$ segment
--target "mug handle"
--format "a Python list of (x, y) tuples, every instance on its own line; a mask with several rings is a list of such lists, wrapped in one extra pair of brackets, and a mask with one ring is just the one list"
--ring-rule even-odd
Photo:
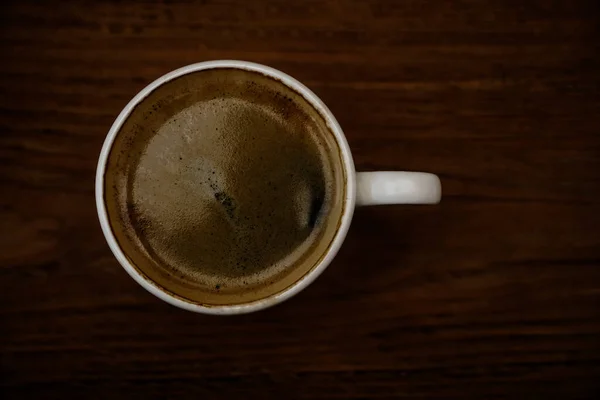
[(391, 204), (436, 204), (440, 202), (441, 198), (441, 183), (439, 178), (435, 174), (420, 172), (392, 171), (379, 171), (375, 172), (358, 172), (356, 178), (357, 189), (356, 196), (356, 206)]

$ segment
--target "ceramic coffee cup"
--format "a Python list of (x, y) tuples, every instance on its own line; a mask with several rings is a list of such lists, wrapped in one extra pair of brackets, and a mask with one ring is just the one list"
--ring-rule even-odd
[[(319, 276), (332, 261), (343, 242), (350, 226), (355, 207), (388, 204), (437, 204), (441, 198), (441, 186), (439, 178), (433, 174), (421, 172), (388, 171), (372, 172), (356, 172), (351, 152), (342, 129), (333, 114), (315, 94), (300, 82), (285, 73), (269, 67), (255, 63), (240, 61), (219, 60), (189, 65), (166, 74), (147, 86), (130, 101), (115, 120), (107, 136), (100, 154), (97, 170), (95, 189), (97, 209), (101, 227), (111, 250), (119, 262), (129, 275), (143, 287), (157, 297), (173, 305), (191, 311), (210, 314), (236, 314), (252, 312), (272, 306), (290, 298), (305, 288)], [(335, 233), (323, 254), (316, 258), (303, 275), (273, 293), (245, 302), (234, 302), (230, 304), (216, 304), (191, 299), (167, 289), (140, 270), (124, 248), (119, 243), (111, 225), (106, 204), (105, 181), (109, 156), (116, 138), (124, 123), (141, 101), (164, 84), (173, 80), (195, 72), (220, 68), (237, 69), (257, 72), (282, 83), (306, 100), (320, 115), (327, 125), (329, 133), (338, 146), (343, 172), (343, 190), (339, 206), (343, 210), (335, 223)]]

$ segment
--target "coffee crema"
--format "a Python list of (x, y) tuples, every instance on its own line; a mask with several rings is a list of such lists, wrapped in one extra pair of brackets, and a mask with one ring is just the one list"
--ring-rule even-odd
[(135, 267), (146, 277), (164, 289), (180, 297), (206, 305), (239, 304), (277, 293), (300, 279), (320, 261), (334, 237), (343, 213), (344, 173), (339, 149), (332, 133), (318, 111), (302, 96), (278, 80), (256, 72), (232, 68), (219, 68), (194, 72), (172, 80), (156, 88), (133, 109), (116, 136), (108, 161), (105, 177), (105, 200), (111, 226), (119, 245)]

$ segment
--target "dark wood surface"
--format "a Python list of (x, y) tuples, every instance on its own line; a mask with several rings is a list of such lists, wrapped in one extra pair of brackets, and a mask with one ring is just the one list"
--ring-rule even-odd
[[(600, 6), (597, 0), (530, 1), (256, 1), (138, 2), (14, 1), (1, 7), (0, 116), (0, 394), (12, 398), (366, 398), (420, 397), (437, 398), (599, 398), (600, 386)], [(312, 286), (288, 302), (260, 313), (234, 317), (212, 317), (179, 310), (147, 294), (118, 265), (104, 240), (96, 216), (93, 185), (97, 157), (106, 134), (116, 115), (139, 90), (162, 74), (189, 63), (222, 58), (256, 61), (281, 69), (307, 84), (329, 105), (347, 134), (358, 170), (399, 169), (431, 171), (440, 175), (445, 192), (441, 206), (392, 206), (358, 209), (344, 246), (331, 266)]]

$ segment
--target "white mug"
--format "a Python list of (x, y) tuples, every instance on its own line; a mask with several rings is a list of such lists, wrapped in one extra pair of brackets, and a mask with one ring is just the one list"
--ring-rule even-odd
[[(355, 206), (361, 206), (385, 204), (437, 204), (441, 198), (441, 186), (439, 178), (433, 174), (421, 172), (384, 171), (374, 172), (356, 172), (349, 146), (342, 130), (334, 116), (322, 101), (309, 89), (297, 80), (282, 72), (263, 65), (242, 61), (218, 60), (189, 65), (171, 72), (159, 78), (147, 86), (130, 101), (115, 120), (108, 134), (101, 151), (97, 168), (95, 190), (97, 210), (102, 229), (111, 250), (122, 266), (134, 280), (151, 293), (168, 303), (187, 310), (209, 314), (238, 314), (256, 311), (275, 305), (293, 296), (305, 288), (319, 276), (332, 261), (344, 241), (351, 222)], [(271, 296), (247, 303), (228, 305), (211, 305), (195, 303), (166, 291), (143, 276), (130, 262), (119, 245), (111, 229), (104, 200), (104, 178), (108, 157), (115, 138), (121, 127), (134, 108), (147, 96), (158, 87), (169, 81), (192, 72), (217, 68), (234, 68), (259, 72), (280, 81), (302, 96), (322, 115), (342, 152), (343, 166), (347, 180), (343, 200), (345, 202), (343, 214), (334, 238), (326, 253), (314, 267), (297, 281), (283, 290)]]

